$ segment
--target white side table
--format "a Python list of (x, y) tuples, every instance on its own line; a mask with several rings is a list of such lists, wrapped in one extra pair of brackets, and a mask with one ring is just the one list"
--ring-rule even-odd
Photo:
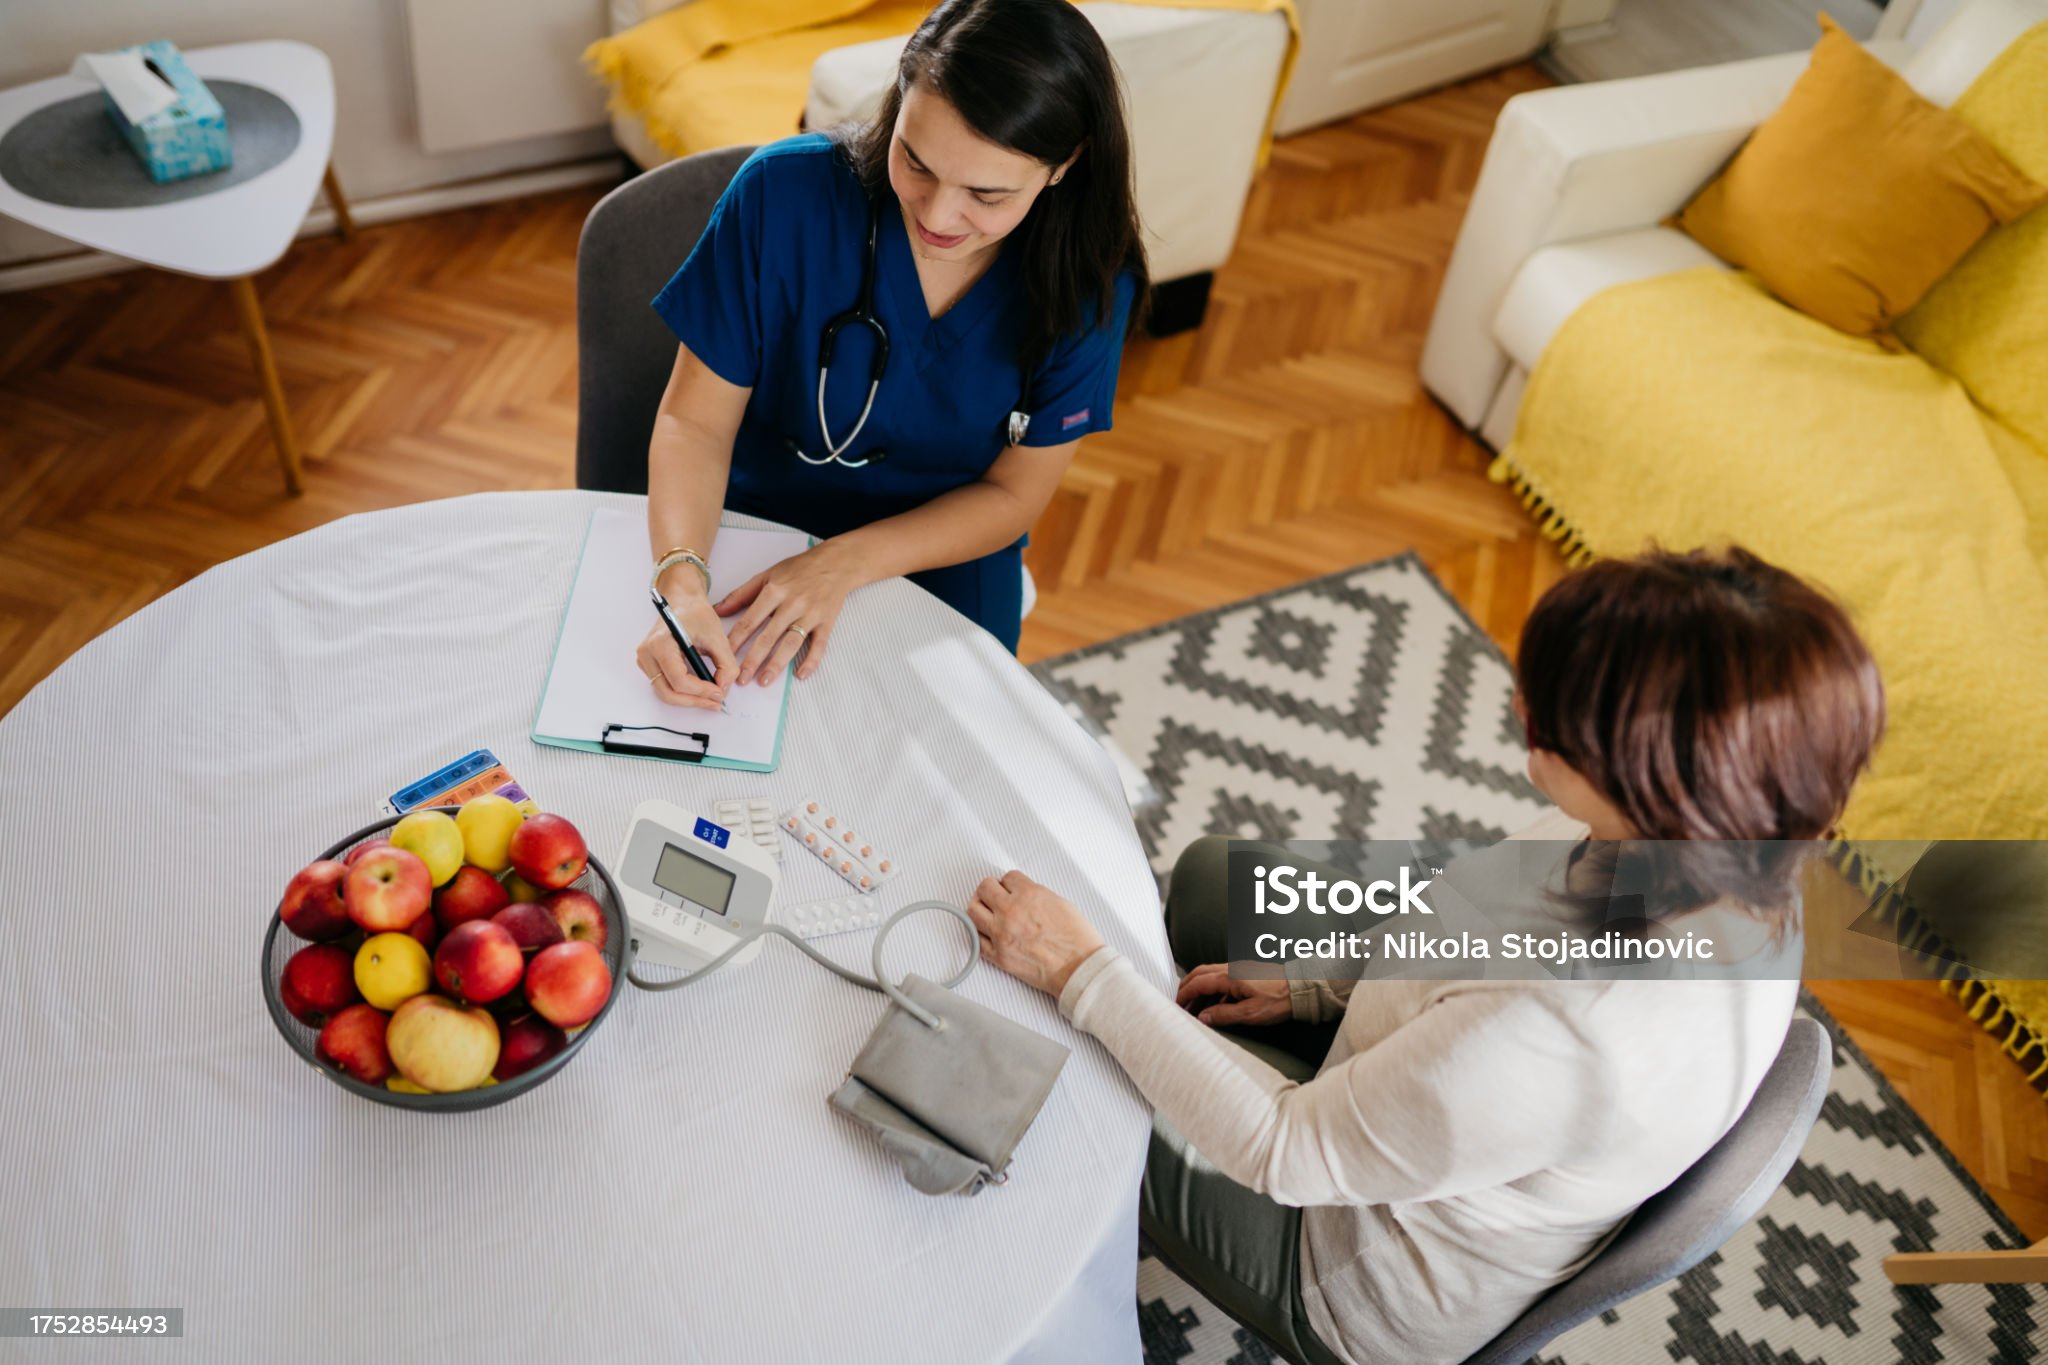
[[(296, 41), (259, 41), (185, 52), (191, 70), (208, 82), (237, 82), (273, 94), (297, 124), (297, 143), (278, 161), (256, 175), (234, 180), (231, 171), (156, 188), (132, 155), (133, 186), (73, 181), (74, 194), (53, 194), (47, 183), (33, 186), (44, 194), (27, 193), (0, 173), (0, 213), (100, 251), (186, 275), (229, 280), (259, 377), (288, 494), (302, 493), (300, 457), (252, 277), (278, 260), (293, 240), (317, 192), (323, 184), (344, 240), (353, 236), (353, 223), (329, 162), (336, 119), (331, 65), (320, 50)], [(0, 138), (54, 104), (99, 91), (94, 83), (67, 75), (0, 91)], [(245, 139), (257, 131), (230, 113), (229, 132), (241, 160)], [(102, 181), (128, 177), (110, 164), (100, 173)], [(81, 199), (103, 206), (78, 206)]]

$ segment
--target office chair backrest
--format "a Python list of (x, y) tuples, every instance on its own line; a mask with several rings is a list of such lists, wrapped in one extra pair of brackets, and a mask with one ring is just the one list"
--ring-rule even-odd
[(1612, 1242), (1573, 1278), (1555, 1287), (1467, 1361), (1467, 1365), (1521, 1365), (1555, 1337), (1625, 1300), (1677, 1277), (1707, 1257), (1759, 1212), (1788, 1172), (1811, 1131), (1827, 1091), (1832, 1068), (1832, 1044), (1823, 1026), (1809, 1018), (1794, 1018), (1780, 1052), (1740, 1118), (1722, 1139), (1668, 1187), (1644, 1203)]
[(647, 171), (610, 192), (588, 213), (577, 252), (577, 321), (579, 348), (577, 487), (602, 491), (645, 493), (647, 485), (646, 459), (655, 413), (676, 359), (677, 340), (649, 305), (700, 238), (719, 196), (754, 147), (738, 146), (696, 154)]

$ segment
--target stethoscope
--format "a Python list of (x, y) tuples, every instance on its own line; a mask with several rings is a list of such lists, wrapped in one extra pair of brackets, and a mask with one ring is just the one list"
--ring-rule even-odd
[[(877, 259), (880, 216), (880, 197), (870, 198), (863, 273), (856, 305), (826, 322), (821, 338), (816, 403), (818, 422), (827, 452), (822, 458), (812, 458), (790, 437), (784, 443), (803, 461), (814, 466), (837, 462), (848, 468), (859, 468), (884, 458), (885, 452), (876, 450), (857, 462), (842, 458), (860, 434), (872, 410), (889, 353), (888, 333), (872, 308)], [(834, 442), (827, 421), (825, 402), (826, 381), (839, 332), (850, 326), (866, 328), (873, 333), (875, 344), (870, 364), (870, 385), (858, 420), (843, 441)]]
[[(887, 452), (878, 448), (857, 461), (844, 459), (844, 454), (859, 437), (871, 413), (888, 358), (889, 335), (873, 308), (881, 213), (881, 197), (870, 198), (862, 282), (855, 306), (829, 319), (821, 336), (816, 402), (819, 430), (825, 443), (826, 455), (814, 458), (806, 453), (793, 437), (784, 437), (785, 446), (808, 465), (819, 466), (836, 463), (848, 468), (859, 468), (884, 459)], [(835, 442), (830, 434), (825, 405), (826, 381), (839, 332), (850, 326), (868, 329), (876, 340), (870, 364), (870, 384), (860, 416), (844, 440)], [(1010, 445), (1022, 443), (1030, 417), (1014, 410), (1008, 418), (1006, 435)]]

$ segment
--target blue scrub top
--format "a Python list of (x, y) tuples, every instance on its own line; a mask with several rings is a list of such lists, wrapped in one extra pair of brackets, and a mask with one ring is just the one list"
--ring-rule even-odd
[[(926, 310), (905, 225), (893, 196), (882, 205), (873, 307), (889, 335), (889, 357), (872, 412), (845, 459), (885, 450), (885, 458), (861, 468), (806, 464), (787, 449), (789, 438), (815, 459), (827, 450), (816, 413), (817, 360), (826, 323), (856, 305), (864, 266), (868, 204), (853, 168), (823, 134), (808, 134), (764, 145), (743, 164), (717, 204), (701, 239), (652, 304), (680, 342), (724, 380), (753, 389), (735, 443), (726, 506), (829, 537), (912, 508), (981, 477), (1006, 446), (1010, 411), (1030, 414), (1024, 446), (1056, 446), (1111, 427), (1112, 404), (1135, 281), (1127, 271), (1118, 277), (1116, 310), (1107, 327), (1090, 327), (1056, 341), (1047, 359), (1026, 377), (1014, 355), (1029, 304), (1014, 253), (1006, 247), (967, 294), (936, 320)], [(912, 576), (1015, 648), (1021, 590), (1019, 543), (974, 563)], [(868, 329), (849, 326), (840, 331), (824, 399), (833, 439), (845, 441), (865, 403), (873, 341)]]

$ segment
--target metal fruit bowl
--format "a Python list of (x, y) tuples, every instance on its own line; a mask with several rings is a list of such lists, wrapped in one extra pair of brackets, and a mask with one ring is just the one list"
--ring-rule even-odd
[[(296, 1019), (284, 1006), (279, 989), (286, 962), (307, 943), (287, 929), (275, 907), (262, 944), (262, 977), (264, 998), (271, 1017), (287, 1043), (306, 1062), (345, 1090), (382, 1104), (405, 1109), (435, 1112), (467, 1112), (506, 1103), (543, 1083), (570, 1063), (601, 1025), (623, 993), (631, 956), (629, 931), (618, 887), (594, 854), (585, 871), (572, 885), (596, 898), (607, 920), (607, 944), (602, 954), (613, 975), (613, 991), (598, 1015), (571, 1035), (564, 1051), (515, 1078), (466, 1091), (442, 1094), (413, 1094), (365, 1084), (317, 1058), (315, 1046), (320, 1031)], [(387, 832), (402, 816), (391, 816), (344, 838), (318, 857), (339, 860), (358, 845)]]

